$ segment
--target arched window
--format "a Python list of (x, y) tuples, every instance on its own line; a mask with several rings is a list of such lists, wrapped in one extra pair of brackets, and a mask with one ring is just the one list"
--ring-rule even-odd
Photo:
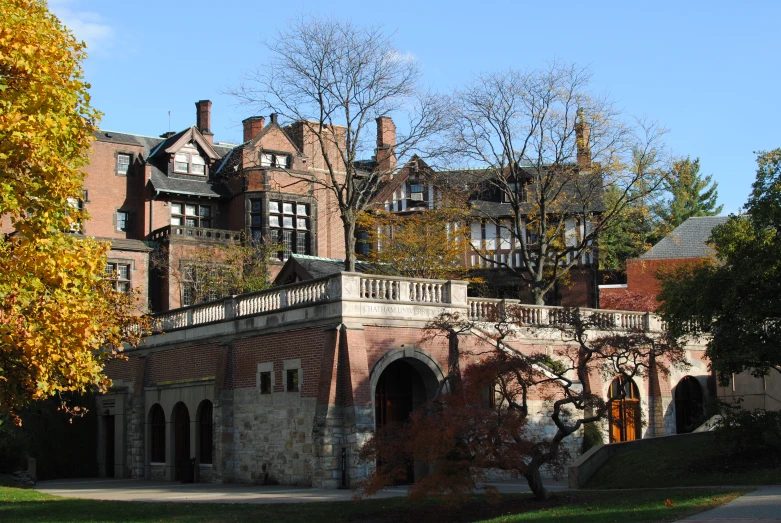
[(689, 432), (695, 428), (693, 424), (701, 415), (703, 411), (703, 396), (702, 389), (697, 379), (691, 376), (685, 376), (678, 384), (675, 389), (676, 429), (677, 433)]
[(618, 376), (611, 382), (608, 399), (621, 397), (622, 393), (624, 397), (620, 399), (614, 399), (611, 406), (609, 419), (610, 427), (610, 442), (617, 442), (634, 440), (639, 438), (640, 420), (640, 398), (639, 391), (636, 385), (631, 379), (627, 379), (623, 376)]
[(163, 463), (166, 461), (165, 450), (165, 416), (162, 407), (158, 404), (154, 404), (150, 410), (149, 418), (150, 422), (150, 446), (151, 452), (150, 461), (156, 463)]
[(198, 431), (199, 429), (199, 461), (203, 464), (212, 464), (213, 442), (213, 404), (208, 400), (204, 400), (201, 404), (199, 408)]

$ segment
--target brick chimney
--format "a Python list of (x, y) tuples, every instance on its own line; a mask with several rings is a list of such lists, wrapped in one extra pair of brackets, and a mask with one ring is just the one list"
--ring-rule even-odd
[(590, 166), (592, 161), (590, 147), (590, 138), (591, 128), (589, 123), (585, 121), (585, 113), (583, 108), (578, 108), (575, 127), (577, 152), (577, 163), (580, 168), (586, 168)]
[(261, 116), (255, 116), (244, 119), (242, 122), (243, 124), (243, 138), (244, 142), (250, 141), (258, 135), (262, 130), (264, 126), (265, 121), (265, 117)]
[(211, 110), (212, 101), (206, 100), (201, 100), (195, 103), (196, 107), (196, 126), (207, 141), (211, 144), (213, 144), (213, 134), (210, 130)]
[(377, 144), (376, 159), (379, 171), (391, 171), (395, 169), (397, 160), (395, 156), (396, 134), (396, 128), (393, 120), (389, 117), (379, 117), (376, 119), (377, 129)]

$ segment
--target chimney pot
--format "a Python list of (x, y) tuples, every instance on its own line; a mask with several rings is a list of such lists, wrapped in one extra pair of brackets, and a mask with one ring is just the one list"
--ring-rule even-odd
[(246, 119), (242, 121), (243, 125), (243, 138), (244, 142), (250, 141), (258, 135), (262, 130), (264, 126), (265, 121), (265, 117), (261, 116), (253, 116)]
[(271, 113), (270, 118), (272, 124), (274, 124), (278, 125), (278, 113)]
[(208, 100), (201, 100), (195, 103), (196, 107), (196, 126), (201, 133), (207, 140), (211, 144), (213, 144), (213, 134), (210, 130), (211, 110), (212, 101)]

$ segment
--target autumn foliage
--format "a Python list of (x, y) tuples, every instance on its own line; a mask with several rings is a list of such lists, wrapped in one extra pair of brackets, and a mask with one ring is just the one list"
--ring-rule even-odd
[[(524, 329), (532, 331), (539, 328), (526, 322), (528, 309), (521, 306), (498, 306), (480, 321), (469, 320), (456, 313), (444, 313), (430, 322), (427, 336), (446, 335), (449, 343), (448, 370), (434, 398), (414, 412), (407, 422), (381, 428), (362, 450), (361, 458), (375, 467), (359, 487), (365, 496), (408, 477), (410, 464), (416, 468), (416, 481), (410, 491), (410, 496), (444, 495), (456, 503), (476, 489), (489, 471), (499, 470), (516, 477), (524, 477), (538, 500), (549, 498), (549, 493), (542, 482), (542, 470), (561, 475), (570, 458), (570, 450), (577, 442), (574, 437), (588, 425), (606, 419), (613, 403), (626, 397), (626, 389), (611, 389), (604, 398), (601, 389), (591, 390), (590, 384), (594, 378), (609, 382), (618, 375), (625, 383), (652, 371), (664, 374), (673, 366), (684, 368), (686, 364), (684, 351), (678, 343), (662, 334), (636, 329), (625, 330), (615, 327), (609, 313), (561, 308), (544, 328), (560, 332), (561, 342), (550, 353), (518, 344), (518, 333)], [(485, 343), (462, 345), (464, 337), (478, 335)]]
[(80, 62), (85, 58), (84, 45), (76, 40), (39, 0), (0, 0), (0, 215), (5, 230), (14, 229), (14, 233), (0, 235), (0, 411), (14, 416), (25, 403), (67, 391), (104, 390), (111, 382), (101, 373), (106, 360), (117, 355), (125, 342), (136, 343), (143, 329), (131, 296), (115, 292), (103, 276), (108, 245), (67, 233), (78, 228), (83, 216), (73, 203), (79, 199), (90, 145), (99, 113), (89, 105), (88, 84), (84, 82)]

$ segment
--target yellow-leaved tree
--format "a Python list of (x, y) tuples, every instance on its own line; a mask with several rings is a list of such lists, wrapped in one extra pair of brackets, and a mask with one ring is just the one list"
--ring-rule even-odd
[(137, 343), (145, 323), (135, 315), (132, 297), (115, 291), (103, 277), (108, 245), (67, 233), (84, 218), (71, 203), (79, 198), (91, 141), (100, 113), (90, 106), (89, 85), (84, 81), (81, 64), (85, 56), (85, 43), (79, 43), (40, 0), (0, 0), (0, 191), (0, 250), (0, 413), (8, 413), (19, 424), (18, 411), (28, 402), (61, 393), (104, 389), (111, 383), (102, 372), (107, 359), (118, 356), (124, 343)]

